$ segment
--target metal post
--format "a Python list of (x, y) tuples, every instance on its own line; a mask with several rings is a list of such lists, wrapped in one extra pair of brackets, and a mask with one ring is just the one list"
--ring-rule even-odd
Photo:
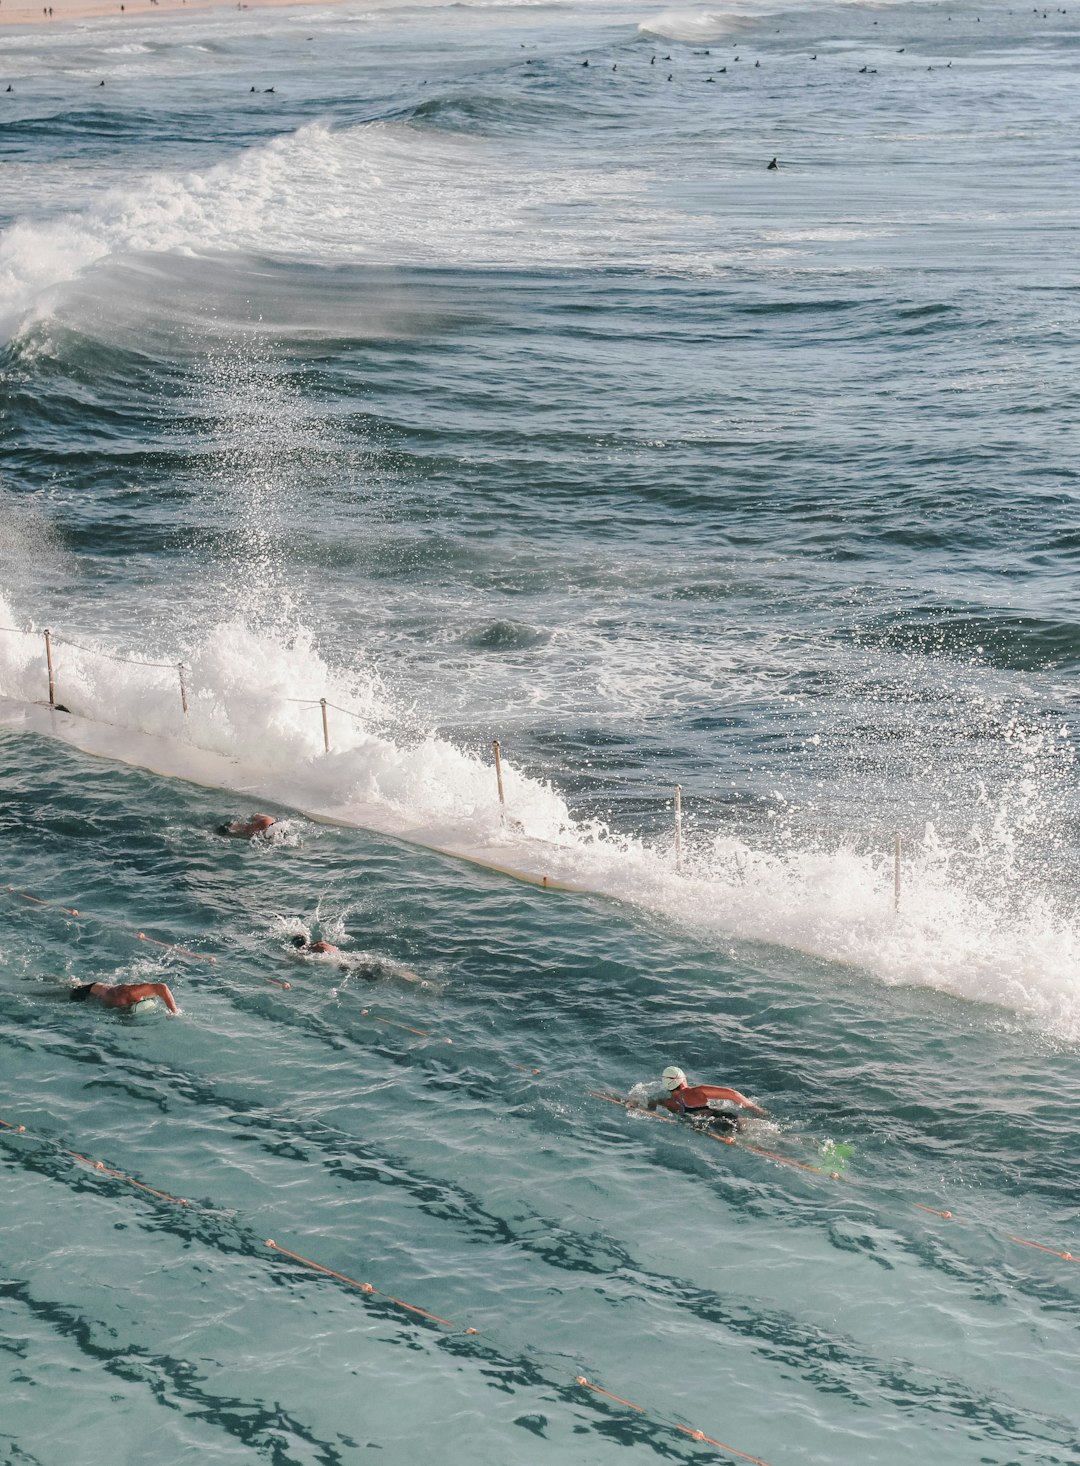
[(184, 676), (184, 664), (180, 661), (177, 665), (178, 671), (183, 714), (187, 716), (189, 711), (189, 707), (186, 694), (186, 690)]
[(675, 828), (675, 861), (676, 871), (681, 873), (682, 867), (682, 811), (681, 786), (676, 785), (674, 793)]
[(894, 913), (898, 911), (900, 902), (901, 880), (901, 865), (902, 843), (901, 835), (897, 833), (894, 838)]
[(320, 701), (324, 741), (324, 749), (326, 753), (330, 753), (330, 743), (328, 726), (327, 707), (327, 701), (324, 696)]
[(43, 633), (44, 637), (47, 661), (49, 689), (49, 706), (55, 708), (55, 695), (54, 672), (51, 643), (51, 633), (49, 629), (45, 629)]
[(501, 805), (505, 806), (506, 801), (505, 796), (501, 764), (501, 755), (500, 744), (498, 740), (494, 740), (493, 745), (494, 758), (497, 781), (499, 800)]

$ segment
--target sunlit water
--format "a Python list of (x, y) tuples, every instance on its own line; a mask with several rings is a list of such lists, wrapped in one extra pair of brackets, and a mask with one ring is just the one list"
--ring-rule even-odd
[[(1075, 1379), (1080, 1115), (1075, 669), (1076, 167), (1076, 17), (1064, 11), (928, 5), (656, 10), (579, 4), (203, 13), (2, 34), (0, 688), (3, 697), (0, 1121), (3, 1186), (3, 1460), (39, 1463), (214, 1460), (564, 1463), (718, 1457), (680, 1423), (770, 1463), (1062, 1463), (1080, 1461)], [(53, 628), (57, 700), (78, 715), (228, 755), (232, 788), (274, 788), (280, 838), (250, 845), (214, 834), (246, 801), (95, 759), (19, 728), (12, 706), (47, 698), (42, 628)], [(738, 1149), (608, 1104), (672, 1063), (755, 1095), (771, 1112)], [(364, 805), (406, 835), (552, 874), (580, 892), (540, 891), (399, 841), (295, 815)], [(66, 999), (70, 981), (167, 980), (184, 1015), (134, 1020)], [(301, 930), (385, 965), (299, 959), (288, 940)], [(500, 810), (489, 746), (502, 740), (507, 808)]]

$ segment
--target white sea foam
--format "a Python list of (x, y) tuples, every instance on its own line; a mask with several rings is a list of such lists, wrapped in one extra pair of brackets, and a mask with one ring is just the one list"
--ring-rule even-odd
[[(323, 264), (518, 266), (524, 264), (638, 263), (663, 260), (665, 268), (713, 271), (722, 260), (714, 244), (702, 259), (689, 247), (682, 256), (671, 250), (673, 212), (658, 209), (650, 194), (652, 175), (644, 166), (607, 169), (601, 176), (586, 165), (536, 168), (534, 157), (512, 153), (512, 145), (401, 122), (382, 122), (337, 129), (316, 122), (205, 170), (180, 174), (158, 173), (111, 190), (83, 211), (39, 223), (23, 219), (0, 234), (0, 334), (54, 314), (64, 286), (108, 259), (167, 253), (193, 257), (251, 255)], [(581, 208), (593, 214), (593, 228), (581, 229)], [(94, 320), (105, 302), (97, 299)]]
[[(272, 792), (282, 803), (367, 822), (378, 809), (380, 828), (623, 899), (698, 929), (790, 948), (872, 973), (886, 983), (921, 985), (1007, 1009), (1069, 1041), (1080, 1041), (1080, 948), (1078, 919), (1026, 867), (1022, 857), (1029, 800), (1040, 801), (1035, 787), (985, 806), (983, 822), (965, 841), (947, 843), (930, 824), (904, 855), (901, 905), (894, 911), (891, 853), (853, 840), (825, 842), (782, 820), (770, 834), (704, 836), (688, 831), (682, 872), (675, 871), (671, 841), (614, 833), (601, 822), (574, 820), (565, 800), (550, 786), (503, 762), (509, 821), (499, 805), (492, 768), (486, 759), (431, 732), (412, 740), (394, 731), (394, 712), (373, 673), (335, 673), (303, 633), (285, 642), (235, 621), (217, 626), (186, 652), (191, 713), (183, 719), (175, 671), (109, 660), (102, 654), (127, 655), (126, 648), (56, 645), (57, 696), (75, 713), (137, 732), (183, 739), (232, 759), (228, 787)], [(0, 694), (40, 702), (46, 688), (41, 635), (0, 633)], [(333, 752), (324, 753), (320, 696), (328, 697)], [(1037, 734), (1022, 748), (1026, 768), (1038, 770)], [(0, 625), (18, 625), (9, 604), (0, 599)]]
[(728, 12), (671, 8), (639, 23), (639, 32), (673, 41), (691, 43), (706, 43), (734, 33), (746, 25), (746, 15)]

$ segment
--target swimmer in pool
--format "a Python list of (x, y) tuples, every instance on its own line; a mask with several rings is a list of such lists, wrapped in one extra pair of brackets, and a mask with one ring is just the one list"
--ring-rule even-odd
[(326, 940), (311, 941), (299, 934), (291, 937), (291, 943), (299, 956), (327, 956), (340, 958), (339, 970), (342, 974), (366, 981), (378, 981), (389, 978), (394, 978), (428, 986), (420, 976), (409, 969), (392, 962), (385, 961), (366, 953), (342, 953), (340, 948)]
[(246, 819), (235, 819), (218, 827), (218, 833), (235, 838), (250, 839), (266, 834), (276, 823), (275, 818), (265, 814), (259, 813), (251, 816)]
[(310, 941), (301, 935), (297, 935), (292, 938), (292, 944), (297, 951), (305, 955), (334, 955), (340, 953), (340, 949), (335, 945), (324, 940)]
[(684, 1072), (676, 1066), (668, 1066), (663, 1072), (661, 1079), (663, 1093), (648, 1100), (647, 1107), (652, 1112), (659, 1106), (677, 1115), (684, 1115), (695, 1121), (704, 1121), (712, 1128), (730, 1131), (738, 1127), (739, 1116), (714, 1107), (721, 1102), (733, 1104), (755, 1116), (765, 1117), (766, 1111), (735, 1089), (713, 1085), (690, 1086)]
[(70, 1001), (81, 1002), (91, 997), (100, 1001), (105, 1007), (127, 1009), (147, 999), (161, 998), (170, 1014), (176, 1015), (180, 1011), (168, 986), (163, 983), (108, 984), (100, 982), (78, 984), (71, 989)]

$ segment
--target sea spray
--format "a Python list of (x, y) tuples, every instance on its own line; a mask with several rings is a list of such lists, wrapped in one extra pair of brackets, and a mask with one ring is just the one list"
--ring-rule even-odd
[[(628, 901), (668, 918), (720, 935), (782, 946), (873, 973), (887, 983), (928, 986), (1011, 1011), (1065, 1039), (1080, 1039), (1077, 914), (1031, 875), (1018, 879), (1017, 857), (1028, 813), (1004, 799), (966, 839), (944, 839), (932, 823), (906, 849), (900, 905), (893, 910), (891, 849), (862, 835), (824, 843), (789, 810), (781, 822), (742, 835), (692, 833), (684, 846), (683, 871), (676, 872), (670, 836), (646, 839), (594, 819), (577, 820), (557, 790), (504, 761), (509, 821), (498, 801), (493, 770), (486, 761), (430, 731), (419, 739), (398, 742), (389, 731), (393, 714), (376, 680), (334, 674), (305, 635), (284, 643), (237, 622), (214, 627), (200, 646), (187, 651), (193, 709), (185, 725), (169, 673), (63, 645), (58, 674), (64, 703), (81, 716), (160, 736), (184, 738), (236, 761), (239, 776), (258, 776), (283, 803), (317, 803), (322, 814), (347, 819), (356, 803), (381, 805), (400, 819), (401, 832), (466, 853), (483, 849), (503, 863)], [(0, 635), (0, 693), (33, 699), (41, 676), (37, 634)], [(323, 754), (319, 696), (334, 701), (334, 743), (330, 756)]]

